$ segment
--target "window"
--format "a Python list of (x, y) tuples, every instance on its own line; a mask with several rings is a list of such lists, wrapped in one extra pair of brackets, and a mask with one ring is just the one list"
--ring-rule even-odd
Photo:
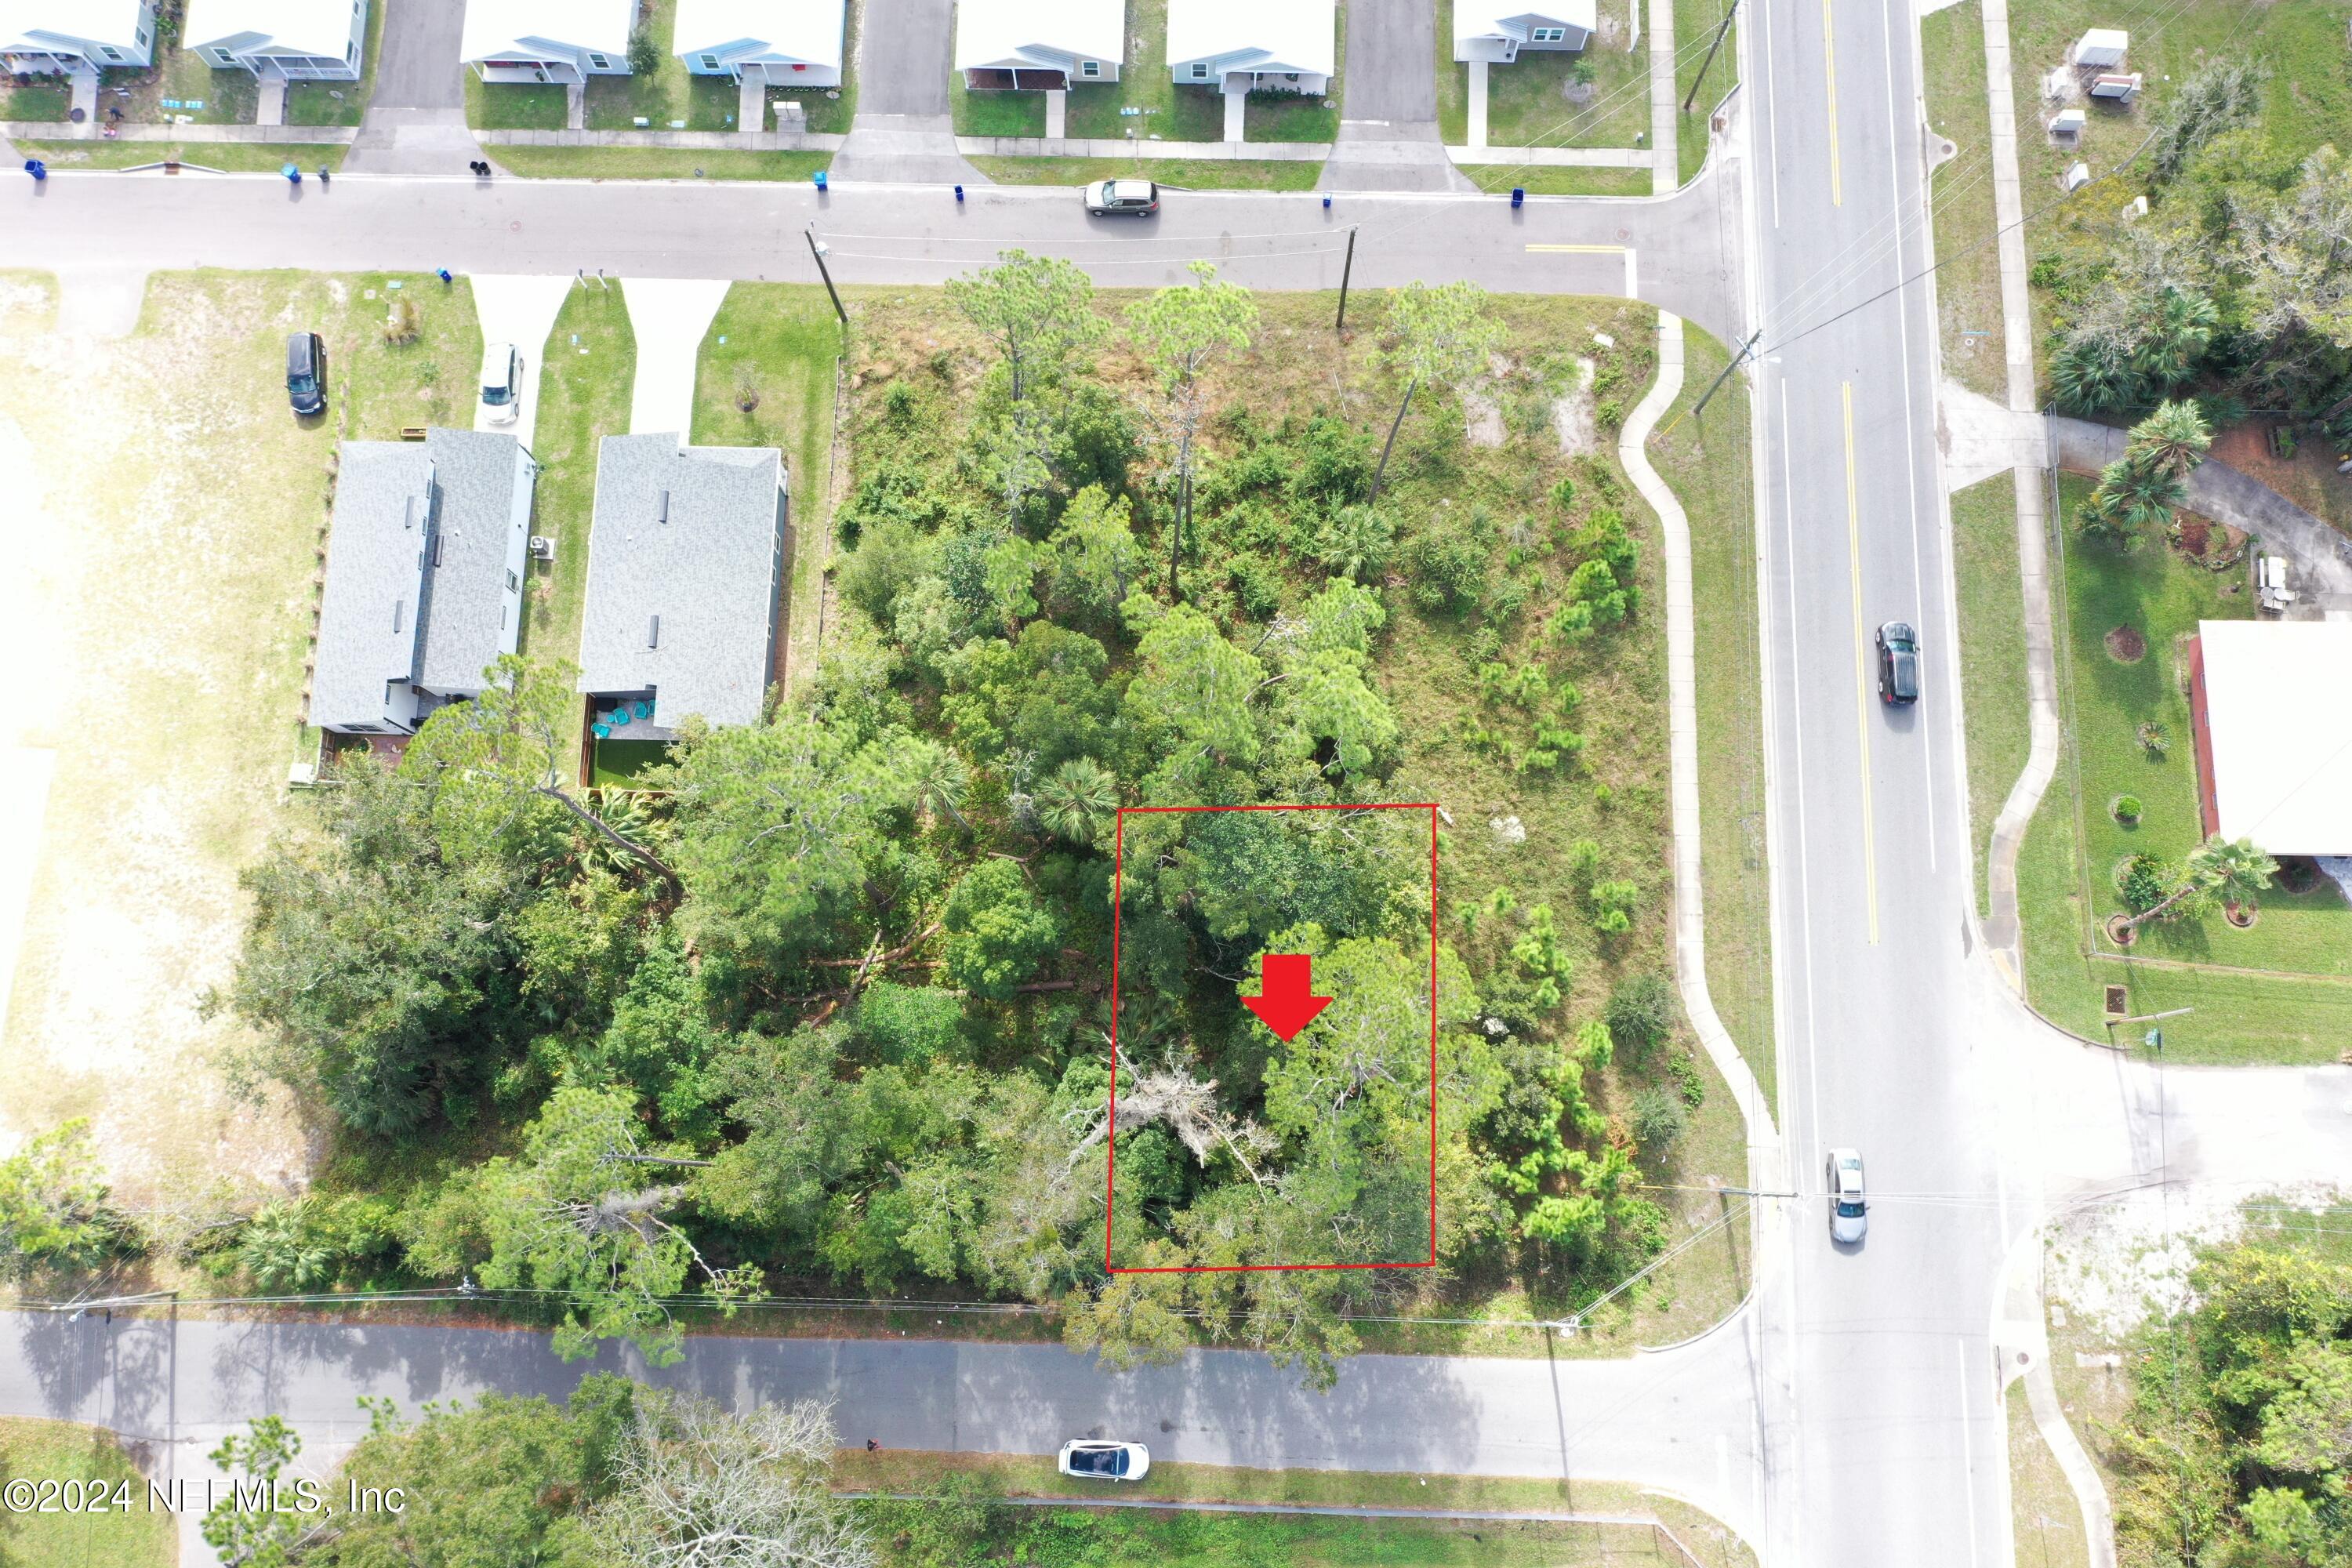
[(702, 68), (707, 71), (716, 71), (719, 67), (719, 57), (714, 54), (706, 53), (698, 57)]
[(143, 48), (149, 45), (150, 36), (144, 26), (139, 26), (134, 28), (134, 33), (137, 43)]
[(1206, 80), (1210, 75), (1210, 66), (1205, 62), (1194, 62), (1191, 68), (1192, 79), (1195, 80)]
[(100, 53), (110, 61), (121, 61), (124, 58), (121, 52), (113, 47), (100, 45)]
[(225, 47), (215, 48), (213, 56), (215, 64), (224, 68), (232, 68), (236, 65), (236, 58), (230, 50)]
[(514, 571), (509, 570), (506, 574), (506, 580), (507, 587), (509, 592), (520, 592), (520, 578)]
[(610, 69), (610, 58), (601, 53), (591, 52), (588, 57), (591, 68), (601, 71)]
[(1566, 29), (1560, 26), (1539, 26), (1532, 29), (1532, 40), (1538, 42), (1565, 42)]
[(1100, 62), (1091, 59), (1081, 62), (1080, 76), (1087, 78), (1098, 78), (1101, 73)]

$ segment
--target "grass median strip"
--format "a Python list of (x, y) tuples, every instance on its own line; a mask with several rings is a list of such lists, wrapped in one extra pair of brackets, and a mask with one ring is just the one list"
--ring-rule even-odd
[(1979, 912), (1990, 913), (1985, 868), (1991, 827), (2030, 752), (2030, 700), (2017, 548), (2014, 484), (2005, 473), (1957, 492), (1950, 498), (1959, 605), (1960, 654), (1966, 727), (1972, 856)]

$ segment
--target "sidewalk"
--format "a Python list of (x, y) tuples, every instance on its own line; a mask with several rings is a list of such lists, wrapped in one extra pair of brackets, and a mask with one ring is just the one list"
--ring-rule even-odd
[(803, 151), (810, 150), (837, 151), (847, 138), (841, 133), (700, 132), (569, 129), (565, 130), (484, 130), (473, 133), (483, 146), (581, 147), (644, 147), (701, 150)]
[(1332, 143), (1305, 142), (1182, 142), (1119, 139), (994, 137), (957, 136), (954, 140), (956, 151), (967, 156), (1108, 158), (1132, 157), (1151, 160), (1321, 162), (1332, 155)]
[[(204, 142), (240, 142), (268, 144), (352, 144), (359, 134), (356, 128), (346, 126), (321, 126), (235, 124), (156, 124), (119, 122), (114, 141), (191, 144)], [(80, 129), (64, 121), (0, 121), (0, 138), (15, 141), (53, 141), (80, 139)]]

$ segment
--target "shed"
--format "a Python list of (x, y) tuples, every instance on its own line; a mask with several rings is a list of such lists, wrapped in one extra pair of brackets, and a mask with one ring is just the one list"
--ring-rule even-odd
[(2202, 827), (2206, 834), (2249, 839), (2272, 855), (2352, 856), (2352, 704), (2340, 697), (2352, 689), (2352, 621), (2201, 621), (2190, 650), (2190, 695)]
[(2072, 63), (2079, 69), (2115, 69), (2124, 65), (2128, 45), (2128, 34), (2125, 30), (2096, 28), (2087, 31), (2074, 45), (2071, 54)]

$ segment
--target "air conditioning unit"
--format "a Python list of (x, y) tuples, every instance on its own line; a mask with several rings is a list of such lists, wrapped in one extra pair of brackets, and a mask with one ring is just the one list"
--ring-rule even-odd
[(551, 563), (555, 560), (556, 552), (555, 540), (547, 536), (530, 536), (528, 542), (529, 554), (533, 559)]

